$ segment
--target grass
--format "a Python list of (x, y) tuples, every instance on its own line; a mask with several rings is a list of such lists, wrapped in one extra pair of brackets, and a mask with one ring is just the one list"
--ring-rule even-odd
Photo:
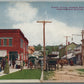
[(0, 77), (0, 79), (40, 79), (41, 75), (41, 70), (39, 69), (34, 69), (30, 70), (26, 69), (25, 70), (19, 71), (9, 74), (5, 75)]
[(84, 72), (84, 69), (76, 69), (79, 71)]
[(43, 76), (44, 80), (48, 80), (49, 79), (53, 76), (54, 76), (54, 71), (44, 71), (44, 78)]
[(81, 75), (79, 76), (84, 76), (84, 69), (78, 69), (76, 70), (80, 72), (77, 72)]

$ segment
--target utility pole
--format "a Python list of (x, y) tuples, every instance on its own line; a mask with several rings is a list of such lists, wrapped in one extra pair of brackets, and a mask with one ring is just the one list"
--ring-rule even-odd
[(81, 39), (82, 43), (82, 58), (81, 56), (82, 62), (83, 67), (84, 65), (84, 30), (82, 30), (82, 41)]
[(68, 37), (71, 37), (69, 36), (65, 36), (66, 40), (66, 60), (67, 58), (67, 49), (68, 41)]
[(46, 60), (45, 47), (45, 23), (51, 23), (51, 21), (37, 21), (37, 23), (43, 23), (43, 52), (44, 56), (43, 61), (43, 68), (45, 71), (46, 67)]

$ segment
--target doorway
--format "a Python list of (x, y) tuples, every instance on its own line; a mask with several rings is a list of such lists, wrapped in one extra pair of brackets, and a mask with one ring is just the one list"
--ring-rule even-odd
[(18, 57), (18, 52), (16, 51), (11, 51), (13, 52), (9, 52), (9, 56), (10, 66), (14, 60), (15, 62)]

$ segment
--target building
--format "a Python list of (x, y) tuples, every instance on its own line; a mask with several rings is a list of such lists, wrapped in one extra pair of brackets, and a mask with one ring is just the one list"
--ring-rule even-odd
[(74, 54), (76, 57), (76, 64), (77, 64), (81, 65), (82, 63), (82, 48), (81, 44), (77, 46), (74, 50)]
[(36, 49), (32, 46), (28, 46), (28, 52), (29, 54), (33, 54), (35, 50)]
[[(81, 45), (82, 44), (78, 45), (74, 48), (73, 52), (69, 52), (67, 55), (67, 58), (69, 61), (70, 64), (70, 60), (73, 60), (73, 63), (77, 65), (81, 65), (82, 61), (81, 60), (81, 53), (82, 49)], [(66, 55), (65, 55), (61, 58), (65, 59), (66, 57)]]
[(8, 56), (8, 61), (12, 61), (17, 59), (20, 60), (22, 59), (23, 60), (26, 62), (28, 59), (28, 41), (24, 35), (21, 31), (20, 29), (0, 29), (0, 58), (2, 58), (6, 56)]
[(68, 44), (66, 48), (66, 46), (62, 47), (59, 51), (59, 56), (62, 57), (66, 55), (66, 53), (69, 54), (69, 53), (73, 53), (75, 48), (77, 47), (77, 44), (73, 42), (71, 43), (69, 45)]

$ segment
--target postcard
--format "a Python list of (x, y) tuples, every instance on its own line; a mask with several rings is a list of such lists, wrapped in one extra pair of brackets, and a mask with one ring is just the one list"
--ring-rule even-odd
[(31, 83), (59, 83), (71, 83), (75, 82), (79, 83), (84, 82), (84, 1), (72, 0), (62, 0), (48, 0), (44, 1), (40, 0), (31, 0), (33, 1), (27, 0), (13, 0), (9, 1), (5, 0), (7, 1), (0, 1), (0, 83)]

